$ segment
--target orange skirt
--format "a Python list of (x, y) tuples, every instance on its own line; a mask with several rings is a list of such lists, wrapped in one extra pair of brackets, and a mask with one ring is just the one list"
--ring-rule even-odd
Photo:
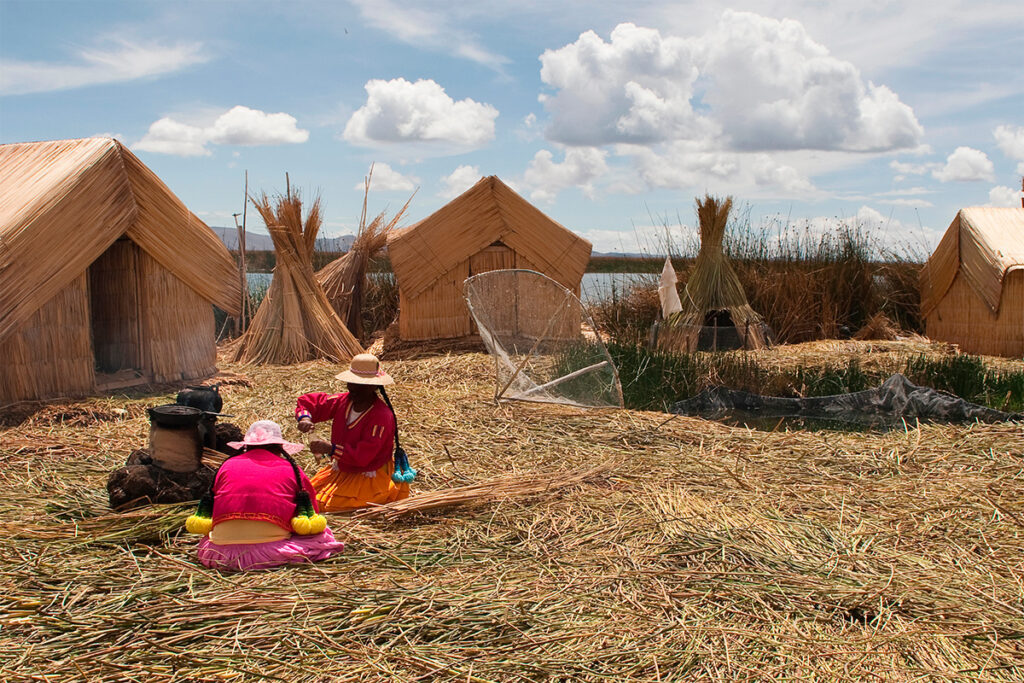
[(382, 504), (403, 499), (409, 497), (409, 483), (395, 484), (391, 478), (394, 471), (394, 460), (389, 460), (372, 478), (360, 473), (351, 473), (335, 470), (329, 465), (318, 471), (311, 481), (316, 493), (317, 502), (321, 512), (333, 512), (351, 510), (365, 507), (372, 504)]

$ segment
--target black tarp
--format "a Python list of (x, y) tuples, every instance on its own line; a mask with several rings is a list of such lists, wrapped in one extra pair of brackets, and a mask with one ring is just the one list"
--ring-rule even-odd
[(672, 413), (717, 419), (742, 417), (757, 418), (804, 418), (816, 420), (832, 420), (854, 424), (884, 425), (898, 423), (903, 419), (939, 422), (953, 422), (978, 421), (982, 422), (1023, 421), (1024, 416), (992, 409), (972, 403), (953, 395), (927, 387), (915, 385), (901, 374), (894, 374), (877, 388), (853, 393), (807, 398), (791, 398), (764, 396), (719, 386), (708, 388), (692, 398), (677, 402), (669, 409)]

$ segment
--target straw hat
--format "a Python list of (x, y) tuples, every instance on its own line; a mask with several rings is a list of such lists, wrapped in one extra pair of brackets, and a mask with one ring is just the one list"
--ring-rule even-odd
[(372, 354), (364, 353), (356, 355), (352, 358), (349, 369), (336, 375), (336, 378), (350, 383), (383, 386), (394, 384), (393, 378), (384, 371), (378, 358)]
[(305, 448), (303, 444), (287, 442), (283, 439), (281, 426), (271, 420), (261, 420), (252, 423), (244, 437), (243, 441), (228, 442), (227, 445), (235, 449), (241, 449), (249, 447), (256, 447), (275, 444), (281, 445), (285, 452), (292, 456)]

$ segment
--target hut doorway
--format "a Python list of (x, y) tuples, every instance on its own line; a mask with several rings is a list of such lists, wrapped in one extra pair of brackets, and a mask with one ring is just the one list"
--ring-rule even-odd
[(139, 266), (138, 247), (129, 239), (123, 237), (110, 246), (88, 269), (89, 288), (90, 320), (97, 389), (110, 389), (144, 382), (141, 325), (141, 313), (138, 270)]

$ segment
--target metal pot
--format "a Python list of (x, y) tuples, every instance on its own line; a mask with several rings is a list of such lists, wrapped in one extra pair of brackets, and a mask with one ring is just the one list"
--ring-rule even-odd
[(151, 424), (169, 428), (195, 426), (203, 417), (203, 411), (197, 408), (173, 404), (168, 404), (147, 409)]

